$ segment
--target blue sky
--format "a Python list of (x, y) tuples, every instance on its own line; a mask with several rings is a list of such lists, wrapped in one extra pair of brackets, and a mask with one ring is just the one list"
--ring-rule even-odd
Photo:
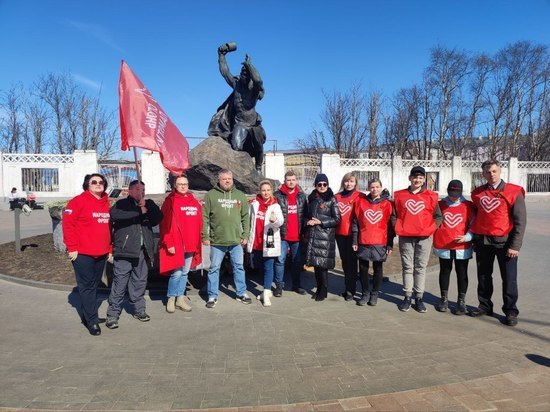
[[(376, 90), (389, 97), (397, 90), (420, 82), (423, 69), (428, 65), (430, 49), (437, 45), (477, 52), (492, 53), (521, 39), (550, 46), (550, 0), (428, 0), (252, 1), (87, 0), (0, 0), (0, 92), (19, 81), (28, 86), (42, 75), (52, 72), (70, 71), (85, 91), (96, 93), (102, 87), (101, 98), (104, 106), (115, 110), (118, 106), (117, 86), (121, 59), (125, 60), (154, 96), (186, 137), (205, 136), (210, 117), (231, 91), (219, 73), (217, 62), (217, 46), (228, 41), (237, 41), (238, 51), (227, 55), (231, 73), (237, 74), (247, 52), (263, 78), (266, 94), (256, 109), (262, 116), (268, 139), (276, 139), (278, 149), (293, 148), (293, 141), (307, 135), (323, 108), (322, 91), (346, 91), (352, 84), (361, 82), (365, 91)], [(271, 149), (274, 142), (268, 141), (265, 149)], [(199, 142), (190, 140), (191, 148)]]

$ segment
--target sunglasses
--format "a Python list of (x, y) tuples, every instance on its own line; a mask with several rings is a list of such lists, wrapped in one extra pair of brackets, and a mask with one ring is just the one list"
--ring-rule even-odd
[(90, 184), (95, 185), (104, 185), (105, 183), (106, 182), (99, 180), (101, 181), (96, 180), (92, 180), (91, 179)]
[(321, 182), (317, 184), (317, 187), (327, 187), (328, 185), (328, 183), (322, 182)]

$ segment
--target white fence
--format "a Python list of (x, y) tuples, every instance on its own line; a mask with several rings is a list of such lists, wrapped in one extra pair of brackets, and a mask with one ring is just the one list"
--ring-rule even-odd
[[(391, 193), (408, 186), (409, 182), (408, 178), (411, 168), (418, 165), (426, 168), (428, 184), (433, 190), (445, 193), (447, 185), (450, 180), (457, 179), (462, 180), (464, 187), (464, 192), (468, 193), (484, 181), (481, 175), (481, 161), (475, 161), (463, 160), (459, 157), (455, 157), (451, 160), (406, 160), (399, 157), (392, 159), (345, 159), (336, 154), (322, 154), (320, 158), (320, 172), (326, 174), (334, 191), (338, 191), (342, 177), (349, 172), (354, 172), (358, 175), (360, 190), (366, 191), (367, 180), (377, 176)], [(518, 161), (516, 157), (502, 163), (502, 177), (505, 181), (521, 185), (528, 191), (547, 194), (550, 192), (550, 162), (540, 162)], [(266, 177), (283, 181), (285, 172), (289, 168), (285, 168), (284, 153), (268, 153), (265, 160), (265, 171)]]
[[(82, 185), (85, 175), (100, 170), (96, 151), (88, 151), (78, 150), (71, 154), (22, 154), (0, 153), (0, 194), (6, 202), (12, 187), (16, 187), (19, 193), (32, 193), (36, 195), (37, 201), (42, 202), (73, 197), (82, 191)], [(148, 194), (165, 193), (165, 174), (158, 153), (143, 152), (141, 161), (142, 167), (142, 180), (146, 182)], [(128, 176), (124, 179), (110, 179), (109, 184), (113, 187), (127, 182), (133, 174), (126, 170)], [(2, 203), (7, 207), (7, 202)], [(119, 180), (118, 184), (113, 180)]]
[[(466, 161), (457, 156), (451, 160), (405, 160), (398, 157), (391, 159), (342, 159), (339, 155), (325, 154), (318, 156), (275, 153), (266, 153), (264, 165), (265, 176), (283, 182), (286, 170), (295, 169), (300, 176), (300, 182), (304, 190), (311, 191), (313, 184), (313, 179), (318, 171), (326, 174), (334, 191), (338, 191), (342, 177), (348, 172), (355, 172), (359, 178), (360, 190), (367, 191), (367, 181), (374, 177), (379, 178), (390, 193), (406, 187), (411, 168), (417, 165), (424, 166), (428, 175), (428, 183), (432, 189), (444, 194), (448, 182), (454, 178), (463, 181), (465, 193), (469, 193), (475, 186), (483, 183), (479, 161)], [(47, 154), (18, 154), (0, 153), (0, 192), (6, 201), (13, 186), (21, 191), (34, 193), (40, 202), (61, 198), (70, 198), (81, 192), (81, 186), (85, 175), (99, 170), (97, 155), (94, 151), (76, 151), (71, 155)], [(515, 157), (502, 164), (502, 176), (505, 181), (521, 185), (530, 193), (550, 194), (550, 162), (542, 162), (518, 161)], [(148, 194), (163, 194), (166, 189), (166, 174), (158, 153), (143, 151), (141, 155), (142, 179), (146, 184)]]

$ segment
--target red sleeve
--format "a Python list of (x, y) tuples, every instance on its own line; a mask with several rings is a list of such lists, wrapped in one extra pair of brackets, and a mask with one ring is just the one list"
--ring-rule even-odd
[(77, 224), (81, 206), (80, 203), (80, 198), (81, 197), (77, 196), (70, 201), (65, 208), (63, 215), (62, 222), (63, 238), (68, 252), (78, 251), (78, 231)]
[(167, 249), (173, 247), (174, 247), (175, 243), (173, 237), (172, 231), (173, 209), (173, 204), (172, 199), (168, 197), (164, 202), (162, 206), (161, 210), (164, 216), (160, 224), (160, 241)]

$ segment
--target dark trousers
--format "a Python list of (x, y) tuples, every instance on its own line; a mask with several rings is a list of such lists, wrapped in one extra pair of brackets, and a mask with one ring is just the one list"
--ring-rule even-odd
[(507, 248), (499, 248), (489, 245), (476, 245), (477, 272), (478, 276), (478, 294), (479, 304), (481, 308), (492, 310), (493, 306), (491, 299), (493, 292), (493, 281), (492, 276), (495, 256), (497, 259), (502, 280), (503, 304), (502, 309), (505, 314), (519, 314), (516, 304), (518, 299), (517, 272), (517, 266), (518, 258), (511, 258), (506, 256)]
[[(379, 292), (381, 288), (383, 280), (383, 262), (377, 261), (372, 261), (373, 271), (373, 285), (372, 292)], [(365, 294), (369, 291), (369, 261), (360, 259), (359, 262), (359, 274), (360, 280), (362, 287), (362, 293)]]
[(316, 294), (317, 296), (326, 298), (327, 297), (328, 287), (328, 269), (318, 268), (319, 267), (314, 267), (315, 274), (317, 286), (316, 290)]
[(458, 293), (461, 294), (466, 294), (468, 286), (468, 267), (469, 259), (456, 259), (456, 251), (451, 251), (451, 258), (447, 259), (439, 258), (440, 267), (439, 278), (439, 283), (441, 292), (449, 290), (450, 280), (450, 275), (452, 271), (453, 263), (455, 263), (455, 270), (457, 275)]
[(337, 235), (336, 239), (345, 279), (345, 291), (355, 295), (356, 289), (357, 275), (358, 271), (357, 268), (358, 260), (355, 252), (352, 247), (352, 236), (347, 236)]
[(99, 322), (98, 315), (97, 291), (104, 269), (106, 258), (106, 254), (97, 258), (88, 255), (78, 254), (77, 258), (72, 262), (75, 273), (77, 285), (77, 289), (79, 293), (81, 302), (82, 314), (89, 326)]
[(113, 271), (114, 276), (110, 294), (108, 301), (109, 305), (107, 311), (107, 317), (119, 318), (122, 308), (122, 304), (127, 289), (128, 290), (129, 300), (133, 306), (135, 313), (141, 313), (145, 312), (146, 306), (144, 296), (147, 283), (148, 269), (147, 264), (143, 250), (141, 250), (139, 258), (115, 258), (114, 262)]

